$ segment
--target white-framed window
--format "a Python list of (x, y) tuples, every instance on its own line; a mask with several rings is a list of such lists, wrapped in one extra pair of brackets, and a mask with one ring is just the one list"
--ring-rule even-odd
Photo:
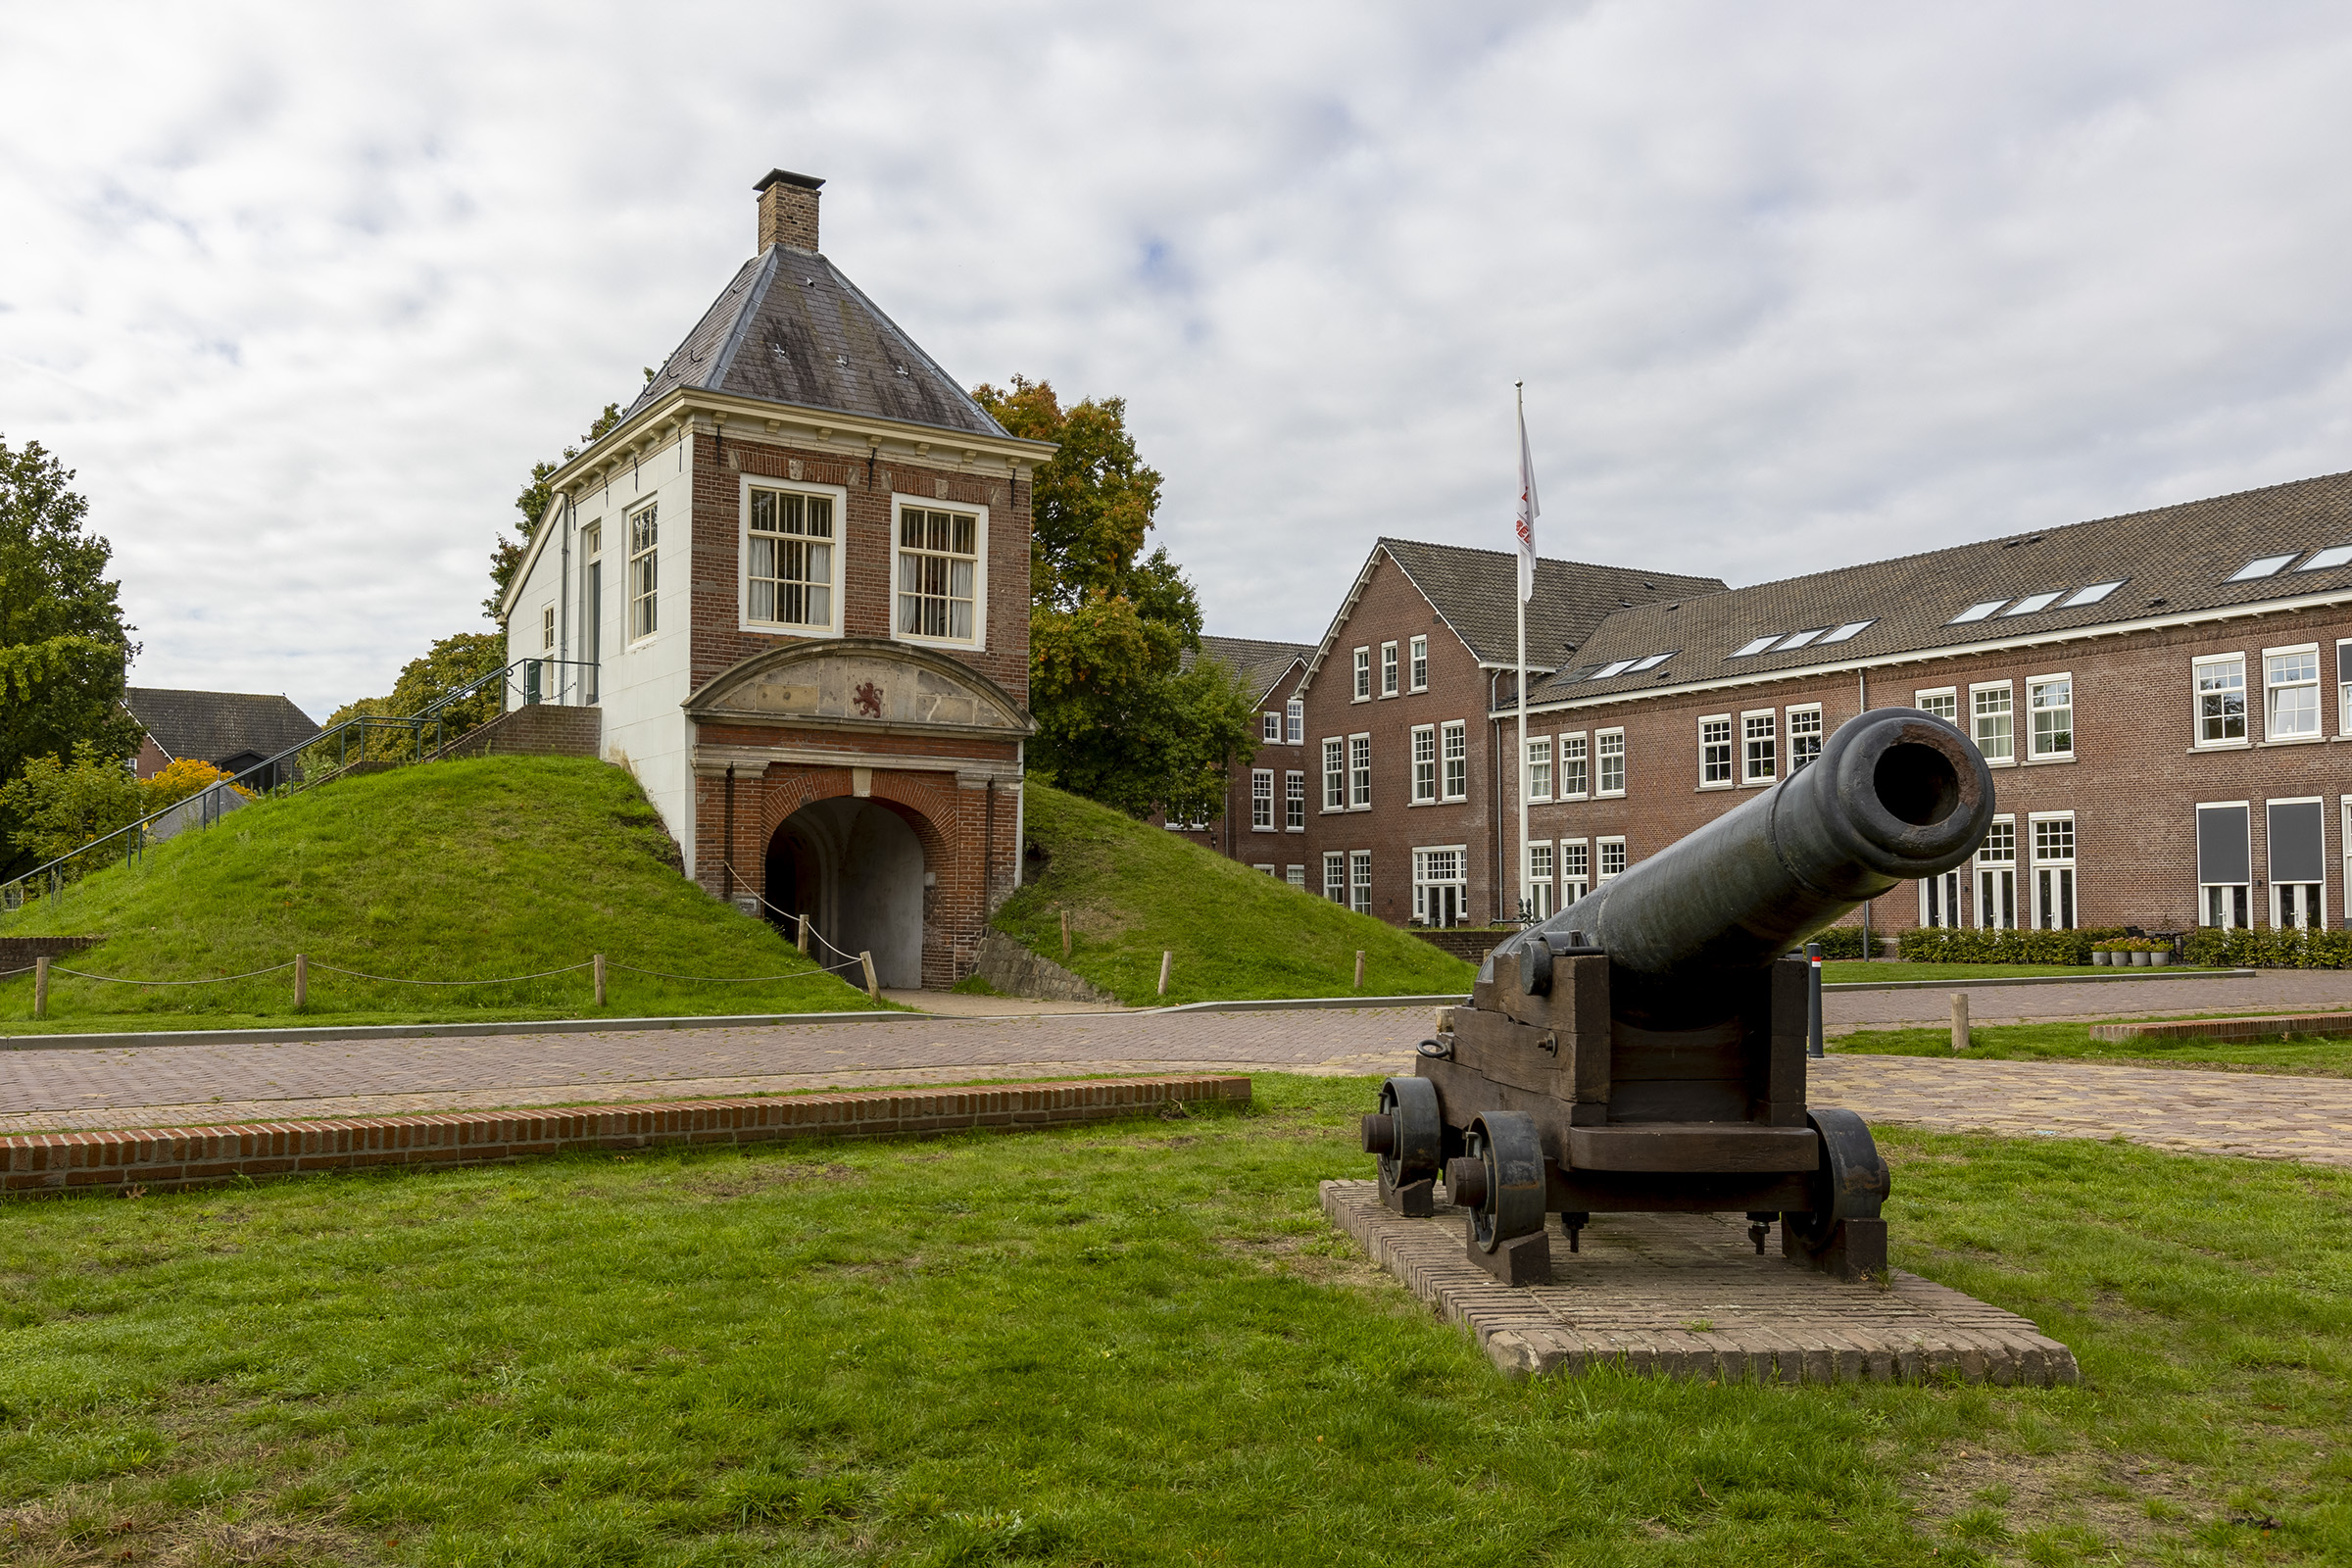
[(2073, 683), (2071, 673), (2028, 677), (2029, 756), (2034, 760), (2070, 760), (2075, 754)]
[(1730, 714), (1708, 715), (1699, 719), (1699, 788), (1731, 788), (1735, 782), (1733, 720)]
[(1992, 820), (1975, 858), (1977, 924), (1982, 928), (2006, 930), (2018, 928), (2017, 833), (2014, 816), (1996, 816)]
[(2338, 639), (2334, 651), (2339, 712), (2339, 733), (2352, 739), (2352, 639)]
[(1367, 646), (1352, 649), (1352, 701), (1362, 702), (1371, 700), (1371, 649)]
[(1382, 644), (1380, 648), (1381, 694), (1384, 698), (1398, 695), (1399, 678), (1398, 645), (1393, 641)]
[(748, 474), (742, 480), (743, 536), (740, 543), (742, 599), (739, 609), (745, 630), (787, 629), (802, 633), (837, 632), (835, 610), (840, 598), (839, 523), (846, 511), (846, 491), (834, 487), (785, 488), (754, 483)]
[(1253, 865), (1252, 869), (1266, 875), (1270, 878), (1279, 878), (1279, 869), (1274, 863), (1259, 863)]
[(1973, 739), (1987, 763), (1998, 766), (2015, 761), (2013, 695), (2010, 682), (1971, 685)]
[(1957, 928), (1964, 924), (1961, 911), (1962, 873), (1955, 869), (1920, 880), (1920, 925), (1929, 928)]
[(1285, 880), (1290, 887), (1304, 892), (1306, 887), (1306, 867), (1302, 864), (1292, 864), (1285, 867)]
[(1323, 808), (1328, 811), (1344, 810), (1347, 807), (1345, 742), (1342, 738), (1332, 737), (1322, 741), (1324, 789)]
[(2266, 725), (2265, 742), (2321, 738), (2322, 728), (2319, 682), (2319, 654), (2316, 644), (2293, 648), (2265, 650)]
[(1303, 743), (1304, 723), (1304, 706), (1302, 698), (1291, 698), (1285, 705), (1285, 732), (1284, 739), (1286, 744), (1297, 745)]
[(2248, 743), (2245, 663), (2242, 653), (2197, 659), (2191, 666), (2195, 698), (2195, 746), (2243, 746)]
[(1452, 926), (1462, 923), (1466, 908), (1466, 846), (1417, 847), (1411, 850), (1413, 917), (1430, 926)]
[(1778, 776), (1777, 713), (1773, 710), (1741, 714), (1741, 760), (1742, 782), (1748, 784), (1769, 783)]
[(628, 564), (629, 634), (631, 642), (654, 635), (658, 630), (658, 602), (659, 580), (658, 556), (659, 535), (658, 503), (652, 501), (626, 515), (630, 552)]
[(1591, 886), (1590, 847), (1584, 839), (1559, 841), (1559, 876), (1560, 904), (1563, 908), (1573, 905), (1589, 893)]
[(1531, 803), (1549, 801), (1551, 793), (1553, 741), (1548, 737), (1529, 737), (1526, 743), (1526, 797)]
[(1372, 912), (1372, 854), (1367, 849), (1348, 852), (1349, 899), (1350, 907), (1356, 912), (1368, 914)]
[(1411, 770), (1409, 800), (1414, 805), (1434, 803), (1437, 798), (1438, 771), (1436, 727), (1432, 725), (1414, 726), (1410, 732), (1410, 759)]
[(2195, 833), (2200, 925), (2243, 930), (2251, 925), (2250, 802), (2198, 803), (2195, 808)]
[(551, 653), (555, 650), (557, 637), (557, 613), (555, 605), (551, 604), (543, 607), (542, 615), (543, 653)]
[(1549, 842), (1537, 841), (1527, 845), (1526, 898), (1529, 917), (1538, 920), (1548, 918), (1558, 907), (1554, 898), (1555, 847)]
[(1442, 791), (1446, 801), (1461, 801), (1467, 798), (1466, 721), (1445, 722), (1441, 727)]
[(1347, 855), (1342, 852), (1326, 852), (1322, 857), (1324, 896), (1328, 901), (1345, 906), (1348, 902)]
[(894, 567), (896, 610), (893, 618), (894, 635), (902, 639), (978, 647), (984, 644), (984, 618), (977, 612), (986, 603), (985, 559), (986, 509), (952, 509), (895, 496)]
[(1561, 734), (1558, 741), (1559, 753), (1558, 800), (1567, 801), (1586, 799), (1589, 792), (1589, 776), (1588, 736), (1582, 732)]
[(580, 642), (577, 656), (585, 666), (581, 671), (584, 700), (593, 705), (601, 700), (600, 684), (603, 636), (603, 608), (602, 518), (598, 518), (581, 529), (580, 607)]
[(1408, 689), (1414, 692), (1426, 691), (1428, 685), (1428, 659), (1429, 639), (1425, 634), (1408, 639)]
[(1595, 842), (1597, 857), (1597, 876), (1599, 881), (1605, 882), (1624, 872), (1628, 863), (1626, 840), (1621, 836), (1599, 838)]
[(1261, 743), (1280, 743), (1282, 734), (1282, 714), (1269, 710), (1261, 713)]
[(1914, 695), (1914, 707), (1947, 722), (1958, 726), (1958, 704), (1956, 688), (1943, 688), (1916, 691)]
[(1824, 741), (1824, 712), (1819, 704), (1788, 708), (1786, 714), (1789, 771), (1792, 775), (1819, 759)]
[(2314, 797), (2266, 801), (2266, 849), (2272, 923), (2278, 929), (2324, 929), (2326, 925), (2324, 798)]
[(1285, 776), (1285, 829), (1291, 832), (1304, 832), (1306, 819), (1306, 776), (1302, 770), (1287, 770)]
[(1252, 769), (1250, 789), (1251, 801), (1251, 831), (1274, 831), (1275, 773), (1270, 769)]
[(1626, 749), (1625, 734), (1622, 728), (1595, 731), (1594, 739), (1598, 776), (1596, 794), (1601, 797), (1623, 796), (1626, 792)]
[(2034, 813), (2030, 816), (2032, 861), (2034, 882), (2033, 912), (2037, 929), (2073, 929), (2077, 923), (2076, 828), (2074, 812)]
[(1372, 802), (1371, 735), (1366, 733), (1349, 736), (1349, 809), (1369, 809)]

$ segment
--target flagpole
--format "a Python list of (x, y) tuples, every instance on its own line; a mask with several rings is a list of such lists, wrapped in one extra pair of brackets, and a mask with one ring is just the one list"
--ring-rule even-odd
[[(1515, 791), (1517, 801), (1518, 863), (1515, 881), (1519, 889), (1521, 907), (1533, 913), (1528, 880), (1529, 806), (1527, 795), (1527, 691), (1526, 613), (1527, 592), (1516, 594), (1517, 659), (1517, 761)], [(1522, 454), (1525, 450), (1524, 382), (1515, 382)], [(1527, 586), (1532, 587), (1533, 567), (1529, 566)]]

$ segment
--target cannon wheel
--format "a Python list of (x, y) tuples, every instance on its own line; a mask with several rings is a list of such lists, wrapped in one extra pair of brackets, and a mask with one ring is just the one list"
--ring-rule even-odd
[(1445, 1131), (1437, 1089), (1431, 1081), (1416, 1077), (1391, 1077), (1384, 1082), (1379, 1095), (1379, 1112), (1393, 1118), (1394, 1134), (1390, 1152), (1378, 1157), (1380, 1181), (1393, 1191), (1421, 1180), (1432, 1180), (1439, 1174)]
[(1483, 1168), (1484, 1190), (1479, 1202), (1471, 1209), (1471, 1233), (1477, 1246), (1491, 1254), (1508, 1241), (1543, 1232), (1544, 1215), (1545, 1182), (1540, 1139), (1533, 1119), (1521, 1112), (1488, 1111), (1475, 1118), (1466, 1140), (1466, 1158), (1477, 1160)]
[(1890, 1187), (1890, 1174), (1862, 1117), (1848, 1109), (1819, 1106), (1807, 1114), (1821, 1141), (1821, 1160), (1814, 1178), (1815, 1204), (1810, 1212), (1783, 1214), (1785, 1231), (1812, 1252), (1832, 1245), (1838, 1225), (1849, 1219), (1879, 1219)]

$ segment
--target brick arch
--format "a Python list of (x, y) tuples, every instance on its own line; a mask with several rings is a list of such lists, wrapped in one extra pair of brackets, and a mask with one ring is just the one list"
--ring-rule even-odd
[[(975, 959), (981, 931), (962, 908), (957, 890), (976, 876), (984, 879), (988, 846), (976, 842), (986, 828), (974, 792), (958, 787), (953, 774), (874, 769), (865, 802), (900, 818), (914, 833), (928, 876), (922, 894), (922, 972), (924, 985), (943, 988), (959, 980)], [(765, 854), (780, 829), (799, 811), (823, 801), (857, 797), (851, 768), (775, 763), (757, 781), (759, 853), (751, 858), (759, 867), (759, 892), (765, 896)]]

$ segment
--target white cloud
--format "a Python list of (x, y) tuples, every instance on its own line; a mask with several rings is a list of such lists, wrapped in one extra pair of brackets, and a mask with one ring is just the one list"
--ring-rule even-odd
[(145, 641), (141, 683), (287, 691), (316, 712), (373, 690), (430, 637), (477, 624), (486, 554), (524, 473), (661, 360), (751, 248), (753, 179), (776, 163), (826, 176), (826, 251), (964, 381), (1047, 374), (1066, 393), (1124, 393), (1149, 458), (1168, 475), (1163, 535), (1201, 585), (1214, 629), (1314, 638), (1369, 541), (1385, 532), (1502, 547), (1512, 486), (1511, 381), (1525, 377), (1551, 553), (1759, 578), (2346, 467), (2352, 195), (2331, 165), (2352, 136), (2352, 18), (2316, 7), (777, 7), (0, 8), (9, 115), (0, 129), (0, 432), (44, 441), (79, 469)]

